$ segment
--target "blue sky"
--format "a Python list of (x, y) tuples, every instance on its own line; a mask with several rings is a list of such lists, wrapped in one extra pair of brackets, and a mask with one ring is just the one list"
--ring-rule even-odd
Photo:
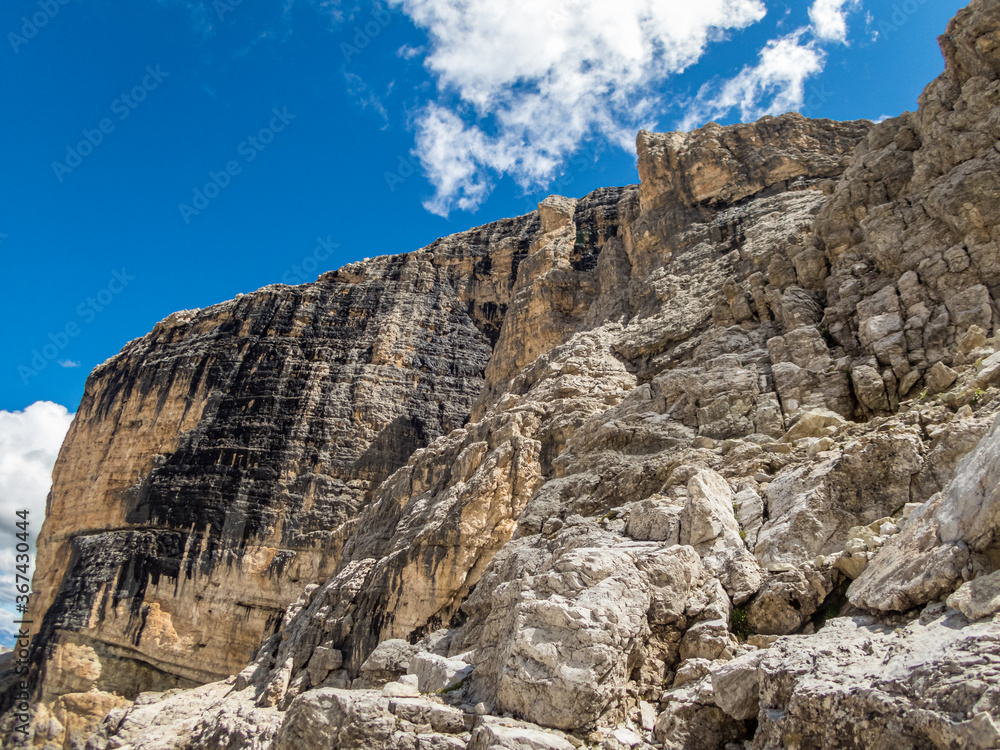
[[(639, 126), (667, 131), (715, 120), (728, 123), (793, 108), (813, 117), (874, 119), (915, 108), (919, 91), (944, 68), (935, 39), (963, 2), (956, 0), (698, 0), (389, 0), (381, 4), (316, 0), (6, 0), (0, 10), (0, 93), (6, 111), (0, 148), (0, 251), (5, 289), (0, 303), (6, 323), (0, 377), (0, 413), (23, 431), (57, 436), (78, 404), (88, 371), (173, 311), (210, 305), (274, 282), (301, 283), (358, 258), (413, 250), (449, 233), (532, 209), (550, 191), (578, 197), (597, 187), (637, 182), (632, 144)], [(14, 414), (44, 400), (66, 409), (37, 408), (27, 416)]]

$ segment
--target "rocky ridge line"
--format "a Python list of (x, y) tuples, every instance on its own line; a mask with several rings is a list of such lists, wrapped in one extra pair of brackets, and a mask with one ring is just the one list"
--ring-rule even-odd
[[(833, 747), (988, 748), (1000, 745), (1000, 483), (994, 475), (1000, 463), (1000, 215), (1000, 6), (977, 0), (956, 17), (941, 40), (947, 71), (925, 89), (918, 111), (880, 124), (809, 121), (794, 114), (726, 128), (712, 125), (690, 134), (639, 134), (640, 188), (617, 191), (583, 220), (578, 202), (556, 196), (542, 202), (475, 397), (468, 402), (472, 420), (427, 442), (368, 494), (323, 547), (330, 576), (307, 587), (247, 668), (231, 678), (189, 690), (146, 693), (111, 710), (88, 748), (326, 747), (395, 749)], [(35, 744), (77, 745), (87, 735), (52, 715), (36, 720)], [(100, 695), (96, 678), (87, 691), (61, 695)]]

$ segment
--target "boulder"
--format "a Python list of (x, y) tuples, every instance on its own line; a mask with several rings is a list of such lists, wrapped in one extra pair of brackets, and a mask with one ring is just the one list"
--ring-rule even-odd
[(418, 678), (419, 689), (421, 693), (434, 693), (452, 690), (467, 680), (473, 671), (473, 667), (468, 663), (459, 659), (454, 659), (426, 653), (419, 653), (410, 660), (409, 674), (414, 675)]
[(853, 605), (875, 612), (902, 612), (945, 597), (952, 593), (963, 580), (963, 574), (973, 555), (995, 554), (1000, 544), (1000, 416), (976, 448), (960, 462), (954, 478), (944, 490), (911, 514), (901, 532), (891, 537), (867, 568), (851, 585), (847, 595)]
[(716, 705), (734, 719), (743, 720), (756, 718), (758, 713), (760, 682), (758, 676), (758, 668), (767, 651), (757, 650), (725, 663), (711, 672), (711, 681)]

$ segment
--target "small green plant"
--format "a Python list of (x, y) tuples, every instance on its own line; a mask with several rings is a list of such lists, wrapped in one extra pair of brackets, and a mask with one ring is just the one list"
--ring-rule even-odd
[(817, 630), (825, 626), (828, 621), (839, 616), (844, 607), (848, 602), (846, 594), (850, 581), (844, 581), (833, 591), (829, 594), (812, 618), (812, 621)]
[(754, 632), (749, 623), (747, 612), (745, 608), (739, 607), (734, 607), (731, 614), (730, 629), (741, 641), (745, 641), (750, 635), (754, 635)]
[(923, 389), (925, 390), (921, 391), (918, 397), (919, 401), (924, 402), (928, 399), (929, 393), (927, 389)]
[(746, 539), (746, 532), (741, 528), (739, 532), (740, 537), (745, 543)]
[(984, 389), (977, 388), (974, 392), (970, 404), (976, 408), (980, 403), (985, 393)]
[(435, 694), (439, 695), (443, 695), (455, 692), (463, 688), (468, 678), (466, 678), (461, 680), (455, 684), (451, 686), (440, 689)]

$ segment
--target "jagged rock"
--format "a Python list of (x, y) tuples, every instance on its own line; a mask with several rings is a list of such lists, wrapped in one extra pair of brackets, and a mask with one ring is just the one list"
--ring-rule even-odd
[(380, 643), (372, 652), (361, 666), (361, 671), (367, 683), (371, 686), (377, 687), (396, 680), (410, 671), (411, 664), (418, 653), (418, 648), (401, 639), (390, 639)]
[(489, 587), (483, 597), (489, 612), (474, 655), (473, 691), (496, 705), (499, 711), (510, 712), (540, 725), (561, 728), (584, 726), (596, 720), (624, 691), (630, 654), (638, 648), (646, 623), (645, 616), (651, 602), (646, 587), (634, 585), (639, 575), (631, 556), (624, 551), (594, 547), (579, 547), (552, 556), (531, 573), (523, 569), (520, 584)]
[(734, 500), (738, 522), (747, 546), (751, 549), (756, 545), (759, 531), (763, 523), (764, 503), (759, 494), (752, 488), (748, 488), (736, 494)]
[(820, 555), (839, 553), (848, 539), (848, 531), (860, 521), (867, 523), (890, 515), (910, 500), (911, 480), (923, 467), (922, 444), (918, 436), (911, 431), (897, 430), (891, 432), (875, 433), (847, 444), (841, 452), (812, 464), (802, 464), (779, 475), (766, 489), (765, 498), (770, 517), (759, 533), (755, 551), (764, 566), (799, 565)]
[(713, 695), (716, 705), (732, 718), (739, 720), (755, 719), (758, 713), (760, 681), (758, 675), (758, 668), (766, 653), (766, 650), (756, 650), (726, 663), (711, 672)]
[(852, 583), (847, 595), (853, 605), (873, 611), (905, 611), (946, 596), (956, 589), (974, 555), (994, 555), (1000, 533), (1000, 417), (975, 450), (962, 460), (952, 481), (945, 490), (912, 514), (901, 532), (890, 539), (860, 577)]
[(731, 658), (735, 652), (738, 645), (735, 639), (729, 631), (728, 624), (722, 620), (711, 620), (696, 624), (686, 632), (680, 646), (680, 656), (682, 660), (696, 659), (713, 660)]
[[(649, 746), (648, 727), (665, 747), (774, 747), (991, 747), (997, 720), (994, 622), (952, 612), (909, 622), (894, 614), (946, 596), (971, 616), (991, 611), (997, 554), (992, 437), (973, 448), (1000, 409), (994, 357), (1000, 276), (1000, 131), (997, 3), (973, 0), (941, 38), (947, 69), (923, 94), (918, 111), (881, 123), (812, 121), (793, 114), (738, 126), (638, 136), (639, 186), (601, 189), (577, 201), (553, 195), (530, 214), (445, 238), (416, 253), (353, 264), (300, 288), (272, 287), (207, 310), (176, 314), (94, 372), (55, 473), (50, 517), (40, 539), (34, 685), (34, 744), (76, 748), (109, 710), (93, 747), (364, 747), (379, 750), (538, 748)], [(461, 690), (416, 698), (410, 667), (474, 665)], [(857, 575), (849, 595), (889, 625), (835, 617), (837, 570)], [(764, 630), (813, 635), (735, 637), (743, 614)], [(929, 401), (912, 393), (936, 388), (950, 367), (957, 378)], [(641, 699), (663, 707), (653, 722)]]
[(396, 717), (417, 726), (429, 725), (435, 732), (455, 734), (462, 734), (472, 728), (473, 717), (454, 707), (422, 700), (412, 699), (389, 700), (389, 709)]
[(980, 366), (977, 371), (977, 383), (981, 387), (1000, 384), (1000, 351), (986, 359)]
[(681, 516), (684, 506), (668, 498), (650, 498), (633, 507), (629, 515), (626, 532), (632, 538), (641, 541), (660, 541), (675, 544), (679, 543), (680, 523)]
[(969, 620), (976, 620), (990, 616), (1000, 611), (1000, 570), (962, 584), (947, 600), (948, 606), (960, 610)]
[(329, 747), (362, 750), (379, 750), (385, 747), (394, 729), (394, 719), (389, 710), (389, 700), (368, 691), (348, 691), (329, 689), (320, 689), (303, 693), (292, 702), (274, 744), (275, 750)]
[(260, 709), (246, 702), (239, 693), (233, 695), (231, 683), (214, 683), (190, 690), (144, 695), (130, 707), (115, 708), (86, 743), (87, 750), (109, 750), (132, 747), (144, 750), (175, 750), (179, 747), (204, 748), (224, 747), (233, 750), (270, 750), (286, 715), (272, 708)]
[(949, 615), (939, 609), (930, 611), (898, 631), (863, 618), (836, 618), (815, 635), (781, 639), (766, 651), (760, 663), (760, 724), (752, 746), (757, 749), (787, 747), (787, 738), (794, 737), (804, 747), (871, 748), (875, 747), (988, 748), (1000, 743), (1000, 726), (995, 686), (1000, 678), (1000, 665), (995, 658), (1000, 626), (990, 621), (969, 625), (959, 613)]
[(482, 721), (473, 733), (469, 750), (574, 750), (574, 745), (559, 735), (522, 723), (490, 717)]
[(785, 635), (798, 631), (816, 612), (836, 586), (836, 579), (831, 569), (820, 570), (810, 564), (790, 571), (769, 575), (761, 589), (747, 606), (747, 617), (750, 628), (756, 633), (767, 635)]
[(668, 750), (714, 750), (725, 747), (727, 743), (742, 741), (746, 732), (745, 725), (729, 716), (716, 705), (710, 677), (706, 676), (666, 695), (664, 709), (658, 717), (654, 731), (655, 738)]
[(846, 424), (846, 420), (838, 414), (827, 409), (819, 408), (812, 408), (801, 412), (797, 420), (785, 435), (783, 439), (787, 442), (793, 442), (800, 439), (813, 437), (822, 438), (835, 434), (838, 428)]
[(873, 413), (884, 413), (892, 410), (892, 405), (885, 388), (885, 384), (881, 375), (873, 367), (862, 365), (853, 369), (851, 374), (855, 392), (861, 404)]
[(451, 659), (432, 654), (419, 654), (410, 661), (410, 674), (417, 675), (419, 690), (423, 693), (432, 693), (444, 691), (455, 688), (468, 679), (471, 674), (473, 667), (468, 663), (459, 659)]
[(932, 395), (938, 394), (948, 389), (958, 379), (958, 374), (953, 370), (945, 365), (941, 362), (936, 362), (926, 376), (926, 381), (928, 392)]

